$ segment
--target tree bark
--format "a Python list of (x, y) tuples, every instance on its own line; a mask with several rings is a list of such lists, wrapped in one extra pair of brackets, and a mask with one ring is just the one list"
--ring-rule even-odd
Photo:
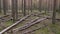
[(24, 13), (23, 11), (24, 16), (26, 16), (26, 0), (24, 0), (24, 4), (23, 9)]
[(31, 1), (31, 13), (32, 11), (32, 0)]
[(39, 10), (41, 13), (41, 4), (42, 0), (39, 0)]
[(17, 8), (18, 10), (17, 5), (17, 0), (12, 0), (12, 12), (13, 22), (15, 22), (18, 18), (18, 11)]
[(6, 15), (6, 11), (5, 4), (6, 4), (5, 1), (7, 0), (3, 0), (3, 7), (4, 15)]
[(22, 1), (22, 13), (24, 13), (23, 8), (23, 0)]
[(4, 15), (6, 15), (8, 3), (7, 4), (7, 0), (3, 0), (3, 7)]
[(27, 11), (28, 9), (28, 13), (29, 15), (30, 7), (29, 2), (31, 1), (28, 1), (28, 6)]
[(14, 1), (17, 3), (15, 3), (16, 9), (16, 13), (15, 11), (16, 17), (17, 20), (18, 18), (18, 0)]
[(0, 1), (0, 14), (1, 12), (1, 0)]
[(60, 12), (60, 2), (59, 4), (59, 14)]
[(53, 12), (52, 20), (52, 24), (55, 24), (56, 20), (56, 0), (54, 0)]

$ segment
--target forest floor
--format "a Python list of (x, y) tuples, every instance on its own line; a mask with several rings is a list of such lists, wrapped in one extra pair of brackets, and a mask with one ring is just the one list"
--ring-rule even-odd
[[(49, 21), (48, 19), (41, 22), (42, 23), (48, 24), (48, 26), (44, 28), (34, 31), (34, 34), (60, 34), (60, 21), (56, 21), (56, 24), (52, 24), (52, 22), (49, 18)], [(6, 26), (8, 27), (9, 26), (13, 24), (12, 21), (13, 20), (10, 20), (6, 22), (5, 25)], [(57, 16), (55, 17), (60, 19), (60, 14), (58, 12), (56, 15)], [(35, 14), (38, 14), (40, 12), (37, 13), (36, 11)], [(24, 16), (18, 16), (22, 18)], [(3, 28), (0, 28), (0, 32), (2, 29)], [(0, 14), (1, 17), (3, 15), (1, 14)], [(19, 26), (20, 28), (21, 23)], [(33, 18), (34, 18), (34, 17), (33, 16)], [(40, 24), (39, 23), (39, 25), (40, 25)]]

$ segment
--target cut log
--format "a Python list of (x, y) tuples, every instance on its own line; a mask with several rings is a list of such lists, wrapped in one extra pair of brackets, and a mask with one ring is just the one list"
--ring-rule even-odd
[[(48, 18), (41, 18), (37, 20), (37, 21), (29, 23), (25, 25), (20, 28), (18, 28), (17, 32), (19, 30), (20, 31), (24, 30), (38, 23), (39, 23), (44, 20)], [(15, 30), (16, 30), (16, 29), (15, 28)]]
[(32, 20), (24, 25), (24, 26), (19, 27), (15, 29), (13, 29), (13, 31), (17, 31), (22, 30), (28, 27), (29, 24), (34, 22), (40, 18), (37, 17), (36, 19)]
[(23, 32), (23, 34), (25, 34), (30, 33), (35, 31), (46, 27), (46, 25), (44, 25), (35, 29)]
[(0, 34), (2, 34), (7, 31), (9, 30), (21, 22), (30, 16), (32, 15), (28, 15), (24, 17), (15, 23), (5, 29), (0, 32)]

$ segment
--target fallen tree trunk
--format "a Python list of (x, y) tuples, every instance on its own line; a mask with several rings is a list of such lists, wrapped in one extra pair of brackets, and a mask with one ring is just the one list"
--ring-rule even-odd
[(44, 25), (35, 29), (23, 32), (23, 34), (25, 34), (30, 33), (35, 31), (46, 27), (46, 25)]
[(15, 29), (13, 29), (13, 31), (17, 31), (22, 30), (28, 27), (29, 24), (34, 22), (40, 18), (35, 18), (37, 19), (32, 20), (24, 25), (24, 26), (19, 27)]
[(20, 28), (17, 29), (19, 30), (15, 29), (14, 32), (15, 30), (19, 31), (17, 30), (21, 31), (26, 29), (38, 23), (39, 23), (44, 20), (48, 18), (41, 18), (37, 20), (37, 21), (29, 23), (28, 24), (23, 26)]
[(7, 31), (9, 30), (21, 22), (30, 16), (32, 15), (28, 15), (24, 17), (15, 23), (5, 29), (0, 32), (0, 34), (2, 34)]

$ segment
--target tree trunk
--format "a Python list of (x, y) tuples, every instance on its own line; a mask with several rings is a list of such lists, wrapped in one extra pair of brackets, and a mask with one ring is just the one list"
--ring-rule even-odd
[(7, 9), (7, 5), (8, 7), (7, 2), (7, 0), (3, 0), (3, 7), (4, 15), (6, 15)]
[(23, 0), (22, 1), (22, 13), (24, 13), (23, 8)]
[(24, 16), (26, 16), (26, 0), (24, 0), (24, 4), (23, 9), (24, 13), (23, 11)]
[(56, 20), (56, 0), (54, 0), (53, 12), (52, 20), (52, 24), (55, 24)]
[(32, 0), (31, 1), (31, 13), (32, 11)]
[(18, 13), (17, 8), (18, 10), (17, 5), (17, 0), (12, 0), (12, 12), (13, 22), (15, 22), (18, 18)]
[(59, 4), (59, 14), (60, 12), (60, 2)]
[(0, 1), (0, 14), (1, 12), (1, 0)]
[(28, 1), (28, 6), (27, 11), (28, 9), (28, 15), (30, 10), (29, 3), (30, 1)]
[(18, 0), (14, 1), (17, 3), (15, 3), (16, 9), (16, 13), (15, 11), (16, 17), (17, 20), (18, 18)]
[(42, 0), (39, 0), (39, 10), (41, 13), (41, 4)]

